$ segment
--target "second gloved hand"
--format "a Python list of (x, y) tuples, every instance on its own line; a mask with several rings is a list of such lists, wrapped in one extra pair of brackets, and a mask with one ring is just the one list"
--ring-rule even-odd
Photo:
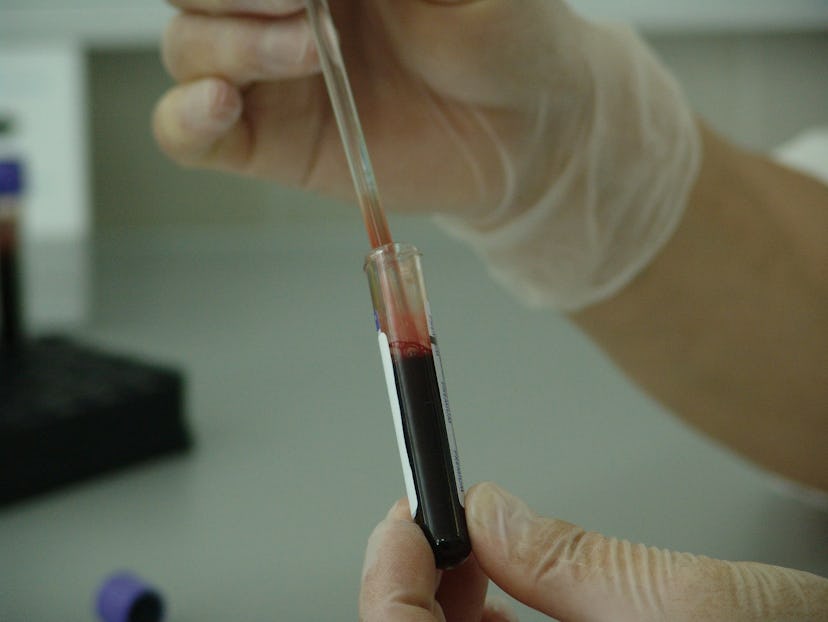
[(586, 531), (576, 525), (534, 514), (523, 502), (494, 485), (487, 483), (472, 487), (465, 500), (474, 556), (457, 569), (441, 573), (434, 569), (433, 557), (422, 533), (398, 504), (380, 524), (369, 539), (360, 598), (360, 620), (390, 622), (425, 621), (466, 622), (504, 622), (514, 620), (514, 615), (485, 600), (485, 576), (517, 600), (562, 622), (643, 622), (667, 620), (674, 622), (752, 622), (825, 620), (828, 613), (828, 580), (812, 574), (758, 563), (731, 562), (648, 547)]

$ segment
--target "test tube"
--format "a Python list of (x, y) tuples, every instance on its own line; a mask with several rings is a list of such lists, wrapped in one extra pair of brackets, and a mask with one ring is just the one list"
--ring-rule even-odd
[(16, 160), (0, 159), (0, 348), (13, 351), (20, 345), (23, 330), (22, 321), (18, 258), (19, 250), (18, 213), (22, 186), (22, 165)]
[(458, 565), (469, 555), (471, 548), (464, 512), (464, 491), (440, 355), (433, 327), (422, 274), (421, 255), (415, 246), (404, 244), (388, 244), (375, 249), (366, 256), (365, 267), (369, 282), (382, 361), (412, 518), (422, 529), (432, 549), (437, 568), (450, 568)]

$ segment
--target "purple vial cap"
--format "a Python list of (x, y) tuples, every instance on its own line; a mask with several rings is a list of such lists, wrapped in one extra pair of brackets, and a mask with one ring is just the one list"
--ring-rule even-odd
[(23, 168), (20, 162), (15, 160), (0, 160), (0, 195), (17, 195), (22, 191), (23, 185)]
[(161, 622), (164, 615), (164, 606), (160, 595), (150, 586), (136, 576), (128, 572), (119, 572), (108, 577), (101, 586), (97, 594), (96, 605), (97, 612), (103, 622)]

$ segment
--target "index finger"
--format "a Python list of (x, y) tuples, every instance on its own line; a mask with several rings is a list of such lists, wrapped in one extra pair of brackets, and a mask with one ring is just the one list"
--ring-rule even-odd
[(243, 14), (279, 17), (293, 14), (304, 9), (304, 0), (167, 0), (170, 4), (182, 10), (216, 15), (223, 14), (236, 15)]
[(394, 620), (394, 622), (436, 620), (437, 603), (435, 594), (441, 573), (435, 567), (433, 554), (420, 528), (407, 517), (407, 507), (404, 501), (399, 501), (391, 510), (386, 518), (378, 524), (369, 538), (365, 558), (359, 604), (360, 620), (365, 622)]

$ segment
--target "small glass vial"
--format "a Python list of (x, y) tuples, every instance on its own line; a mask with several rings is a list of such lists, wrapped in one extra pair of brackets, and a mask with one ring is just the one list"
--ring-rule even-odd
[(407, 493), (413, 519), (422, 529), (431, 545), (437, 568), (450, 568), (458, 565), (469, 555), (471, 548), (464, 512), (464, 492), (441, 360), (433, 327), (424, 284), (419, 251), (412, 245), (390, 244), (375, 249), (366, 257), (365, 266), (371, 293), (381, 356), (395, 426)]

